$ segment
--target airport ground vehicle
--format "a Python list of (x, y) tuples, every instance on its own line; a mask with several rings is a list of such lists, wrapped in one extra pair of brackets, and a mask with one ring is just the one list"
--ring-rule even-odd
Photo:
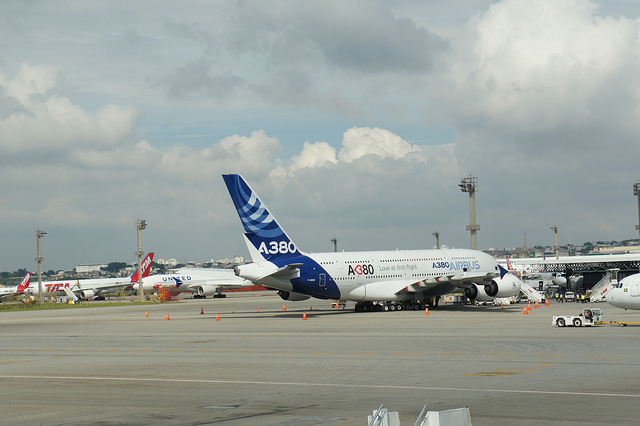
[(599, 325), (603, 323), (603, 316), (601, 310), (598, 308), (585, 308), (581, 314), (577, 315), (557, 316), (553, 316), (552, 324), (562, 327), (570, 325), (578, 327), (585, 326)]
[(575, 294), (572, 292), (566, 292), (564, 296), (566, 302), (571, 302), (575, 301)]

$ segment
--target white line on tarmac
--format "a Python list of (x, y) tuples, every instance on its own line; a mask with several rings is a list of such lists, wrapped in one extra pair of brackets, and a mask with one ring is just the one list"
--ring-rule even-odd
[(362, 388), (375, 389), (391, 389), (424, 390), (452, 391), (456, 392), (463, 391), (474, 392), (539, 394), (579, 396), (640, 398), (640, 394), (609, 393), (587, 392), (557, 391), (531, 390), (505, 389), (484, 389), (417, 386), (390, 385), (330, 383), (317, 383), (283, 382), (228, 380), (187, 379), (148, 378), (106, 377), (76, 376), (48, 376), (40, 375), (36, 376), (14, 375), (0, 375), (1, 379), (20, 379), (53, 380), (116, 381), (144, 382), (186, 383), (248, 385), (289, 386)]

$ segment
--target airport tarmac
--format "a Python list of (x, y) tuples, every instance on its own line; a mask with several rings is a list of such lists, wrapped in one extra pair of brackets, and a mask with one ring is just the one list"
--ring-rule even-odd
[[(400, 413), (401, 425), (413, 425), (424, 404), (433, 411), (469, 406), (473, 425), (570, 425), (637, 424), (640, 417), (640, 356), (640, 326), (556, 327), (550, 323), (553, 314), (578, 314), (586, 304), (552, 302), (523, 314), (524, 304), (501, 307), (443, 306), (438, 310), (389, 312), (355, 313), (351, 302), (348, 310), (332, 309), (327, 301), (284, 302), (272, 293), (237, 293), (225, 299), (185, 300), (177, 303), (20, 312), (0, 312), (0, 371), (2, 410), (0, 424), (83, 425), (214, 425), (365, 425), (371, 412), (381, 406)], [(640, 311), (626, 311), (598, 302), (606, 320), (640, 321)]]

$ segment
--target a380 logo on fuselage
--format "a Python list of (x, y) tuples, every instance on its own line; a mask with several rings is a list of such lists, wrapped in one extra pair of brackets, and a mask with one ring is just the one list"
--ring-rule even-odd
[(262, 242), (259, 247), (258, 252), (266, 254), (279, 254), (296, 253), (297, 250), (293, 242), (281, 241), (269, 241), (268, 246), (266, 242)]
[(373, 275), (374, 273), (374, 269), (373, 265), (369, 264), (361, 264), (363, 265), (357, 264), (359, 265), (353, 266), (349, 265), (348, 275)]

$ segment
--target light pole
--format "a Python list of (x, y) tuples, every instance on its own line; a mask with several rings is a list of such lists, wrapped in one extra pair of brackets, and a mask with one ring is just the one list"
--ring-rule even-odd
[(38, 229), (36, 232), (37, 242), (37, 257), (36, 259), (38, 267), (38, 285), (39, 303), (42, 304), (44, 303), (42, 284), (41, 269), (41, 265), (43, 258), (41, 255), (41, 250), (40, 239), (47, 233)]
[(555, 251), (556, 259), (559, 259), (559, 254), (558, 235), (558, 227), (559, 226), (555, 225), (550, 228), (550, 229), (554, 231), (555, 235)]
[(332, 244), (333, 242), (334, 248), (334, 252), (337, 252), (337, 245), (338, 239), (334, 237), (334, 238), (331, 239)]
[(471, 247), (473, 250), (477, 250), (477, 231), (480, 230), (480, 225), (476, 225), (475, 193), (477, 190), (477, 177), (473, 177), (469, 176), (469, 177), (461, 179), (461, 183), (459, 186), (463, 192), (469, 193), (470, 213), (470, 225), (467, 225), (466, 228), (471, 234)]
[[(638, 182), (633, 185), (633, 194), (638, 197), (638, 207), (639, 223), (640, 221), (640, 179)], [(640, 225), (635, 225), (635, 229), (640, 231)]]
[(137, 253), (138, 257), (138, 270), (139, 292), (139, 299), (140, 303), (145, 301), (143, 284), (142, 269), (142, 254), (143, 254), (141, 246), (141, 235), (140, 231), (146, 228), (146, 221), (141, 219), (137, 219), (136, 222), (137, 235), (138, 249)]
[(439, 249), (440, 249), (439, 234), (439, 232), (437, 231), (435, 232), (432, 233), (432, 234), (436, 239), (436, 248)]

